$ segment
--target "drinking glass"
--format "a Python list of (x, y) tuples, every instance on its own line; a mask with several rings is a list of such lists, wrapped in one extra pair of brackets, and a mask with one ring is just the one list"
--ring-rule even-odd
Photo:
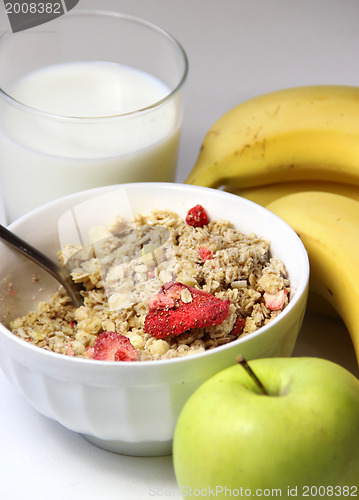
[(99, 186), (132, 182), (162, 181), (171, 182), (175, 177), (182, 118), (182, 89), (189, 69), (185, 51), (175, 38), (162, 29), (144, 20), (116, 12), (74, 10), (56, 19), (36, 27), (16, 33), (8, 32), (0, 38), (0, 183), (7, 221), (10, 222), (42, 204), (67, 194)]

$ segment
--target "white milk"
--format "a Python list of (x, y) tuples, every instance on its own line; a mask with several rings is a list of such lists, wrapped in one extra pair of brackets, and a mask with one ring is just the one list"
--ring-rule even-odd
[(141, 181), (173, 181), (177, 157), (181, 118), (178, 96), (157, 106), (152, 106), (169, 95), (169, 90), (162, 82), (147, 74), (126, 66), (113, 63), (94, 62), (90, 63), (69, 63), (51, 66), (28, 74), (16, 83), (8, 92), (16, 100), (38, 111), (34, 112), (5, 98), (0, 103), (0, 170), (2, 190), (9, 222), (38, 205), (69, 193), (102, 185)]

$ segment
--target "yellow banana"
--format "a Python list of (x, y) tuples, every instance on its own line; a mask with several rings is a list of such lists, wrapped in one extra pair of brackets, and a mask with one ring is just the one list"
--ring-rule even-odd
[(282, 197), (267, 205), (267, 208), (283, 219), (297, 232), (308, 252), (311, 268), (311, 275), (310, 286), (313, 291), (323, 297), (333, 306), (345, 323), (352, 340), (359, 363), (359, 256), (359, 202), (350, 198), (333, 193), (323, 192), (301, 192)]
[(284, 196), (298, 192), (307, 191), (321, 191), (334, 193), (349, 197), (359, 201), (359, 186), (351, 185), (347, 184), (322, 181), (299, 181), (295, 182), (283, 182), (261, 186), (243, 189), (232, 187), (225, 187), (225, 190), (238, 195), (263, 206), (267, 205), (275, 200)]
[[(232, 188), (228, 187), (224, 190), (248, 199), (265, 207), (270, 203), (284, 196), (298, 192), (307, 191), (321, 191), (334, 193), (349, 197), (359, 201), (359, 187), (345, 184), (329, 182), (311, 181), (300, 181), (296, 182), (286, 182), (267, 185), (244, 189)], [(338, 318), (338, 315), (330, 304), (311, 290), (310, 291), (308, 301), (308, 309), (314, 312), (331, 317)]]
[(195, 164), (185, 183), (217, 188), (224, 185), (244, 188), (282, 182), (304, 180), (321, 180), (359, 185), (359, 87), (349, 86), (320, 85), (285, 89), (259, 96), (242, 103), (223, 115), (208, 131)]

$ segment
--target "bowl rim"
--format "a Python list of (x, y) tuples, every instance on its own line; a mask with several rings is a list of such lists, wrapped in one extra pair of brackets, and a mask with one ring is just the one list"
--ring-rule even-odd
[(211, 188), (182, 183), (160, 182), (139, 182), (137, 183), (127, 183), (98, 187), (76, 192), (49, 202), (36, 208), (12, 222), (8, 227), (13, 230), (42, 213), (66, 201), (76, 200), (79, 196), (96, 195), (119, 188), (144, 188), (149, 189), (153, 187), (164, 189), (209, 192), (213, 195), (233, 200), (244, 204), (266, 214), (287, 231), (298, 244), (298, 254), (300, 258), (300, 264), (298, 258), (298, 263), (303, 269), (296, 293), (282, 312), (268, 323), (255, 331), (228, 343), (203, 352), (175, 358), (156, 360), (143, 360), (135, 362), (122, 362), (97, 360), (71, 356), (47, 350), (32, 344), (15, 335), (0, 321), (0, 335), (4, 335), (9, 341), (26, 350), (28, 349), (39, 357), (47, 359), (52, 359), (57, 363), (91, 367), (95, 370), (105, 366), (110, 370), (122, 369), (133, 370), (141, 366), (166, 366), (195, 361), (199, 359), (204, 359), (242, 344), (249, 339), (253, 339), (263, 334), (268, 330), (272, 328), (291, 313), (308, 289), (310, 269), (308, 254), (303, 243), (293, 229), (282, 219), (264, 207), (247, 199), (228, 192)]

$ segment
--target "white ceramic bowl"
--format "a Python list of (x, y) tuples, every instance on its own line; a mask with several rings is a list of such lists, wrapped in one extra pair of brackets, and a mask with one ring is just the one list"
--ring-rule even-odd
[(29, 311), (40, 300), (48, 298), (57, 287), (57, 282), (29, 260), (0, 242), (0, 363), (5, 374), (32, 406), (42, 414), (81, 434), (90, 442), (105, 449), (120, 453), (141, 456), (170, 455), (173, 434), (177, 418), (184, 403), (195, 389), (213, 374), (234, 363), (240, 353), (248, 359), (261, 357), (288, 356), (292, 354), (305, 311), (308, 287), (309, 269), (307, 254), (299, 238), (287, 224), (267, 210), (249, 201), (222, 191), (188, 185), (159, 183), (140, 183), (94, 189), (68, 196), (39, 208), (11, 224), (10, 229), (54, 259), (60, 246), (59, 233), (62, 239), (71, 237), (71, 214), (74, 210), (84, 226), (110, 222), (119, 210), (131, 210), (136, 213), (147, 213), (156, 208), (171, 209), (184, 217), (188, 209), (199, 203), (204, 206), (210, 218), (230, 219), (243, 233), (253, 232), (271, 241), (273, 254), (277, 254), (287, 267), (292, 291), (290, 303), (276, 319), (252, 334), (231, 343), (197, 355), (169, 360), (128, 363), (87, 360), (57, 354), (31, 345), (12, 334), (6, 327), (10, 320)]

